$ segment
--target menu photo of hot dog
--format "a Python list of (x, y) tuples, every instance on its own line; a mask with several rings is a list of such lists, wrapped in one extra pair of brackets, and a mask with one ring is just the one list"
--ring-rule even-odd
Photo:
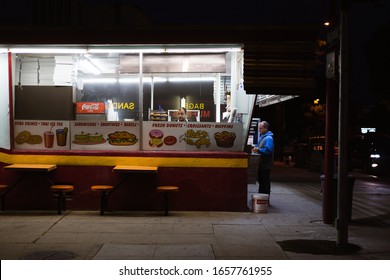
[(116, 132), (108, 134), (108, 136), (107, 140), (110, 145), (119, 146), (130, 146), (135, 144), (139, 141), (138, 140), (135, 134), (125, 131), (116, 131)]

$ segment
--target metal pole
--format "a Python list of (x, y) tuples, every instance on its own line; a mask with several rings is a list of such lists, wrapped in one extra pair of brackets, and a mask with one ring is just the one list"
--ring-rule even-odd
[[(139, 118), (140, 130), (139, 143), (142, 143), (143, 137), (142, 138), (143, 124), (143, 53), (139, 53)], [(140, 144), (140, 150), (142, 150), (142, 146)]]
[(337, 110), (338, 98), (338, 83), (335, 78), (328, 78), (327, 81), (326, 106), (326, 115), (325, 138), (325, 149), (324, 172), (325, 178), (324, 178), (323, 199), (323, 209), (322, 214), (324, 224), (332, 224), (335, 222), (334, 205), (334, 199), (336, 196), (336, 189), (334, 186), (334, 180), (335, 168), (334, 163), (335, 159), (334, 152), (334, 145), (337, 138), (337, 134), (334, 128), (338, 125), (337, 115), (333, 113)]
[(217, 85), (216, 94), (215, 98), (216, 110), (216, 117), (215, 121), (218, 122), (220, 122), (221, 118), (221, 109), (220, 111), (221, 105), (221, 97), (220, 99), (221, 91), (221, 84), (220, 86), (221, 80), (221, 74), (219, 73), (218, 72), (216, 81)]
[(350, 72), (349, 65), (349, 45), (348, 41), (349, 7), (349, 0), (345, 0), (341, 2), (340, 25), (340, 71), (339, 94), (339, 152), (338, 163), (339, 167), (338, 172), (338, 190), (337, 211), (336, 228), (338, 233), (337, 236), (337, 244), (339, 247), (348, 245), (348, 113)]
[(337, 2), (340, 0), (329, 0), (329, 4), (330, 6), (328, 18), (331, 24), (327, 29), (327, 41), (326, 64), (326, 115), (325, 138), (324, 172), (323, 193), (323, 210), (322, 212), (323, 222), (327, 224), (332, 224), (335, 222), (336, 214), (336, 208), (337, 189), (335, 186), (335, 180), (334, 175), (337, 173), (335, 161), (339, 159), (334, 157), (335, 152), (334, 147), (335, 143), (338, 139), (336, 127), (338, 127), (338, 114), (333, 113), (338, 111), (338, 105), (339, 81), (338, 62), (337, 60), (339, 52), (339, 31), (337, 21), (338, 23), (339, 12), (337, 8)]

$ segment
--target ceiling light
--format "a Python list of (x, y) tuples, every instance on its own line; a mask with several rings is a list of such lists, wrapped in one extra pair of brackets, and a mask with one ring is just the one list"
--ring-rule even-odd
[(186, 98), (185, 97), (181, 97), (180, 100), (180, 107), (181, 107), (185, 108), (186, 102)]
[(188, 59), (184, 59), (182, 66), (182, 72), (188, 72), (189, 66), (189, 61)]
[(74, 48), (11, 48), (10, 51), (12, 53), (17, 53), (24, 54), (28, 53), (35, 54), (81, 54), (86, 52), (86, 49)]
[(115, 78), (98, 78), (96, 79), (87, 79), (83, 80), (83, 83), (116, 83), (118, 80)]
[[(123, 77), (119, 78), (119, 82), (122, 83), (139, 83), (139, 78), (121, 78)], [(166, 82), (167, 80), (166, 78), (156, 77), (154, 77), (153, 80), (154, 83), (159, 82)], [(152, 78), (148, 77), (145, 77), (142, 79), (143, 83), (150, 83), (152, 82)]]
[(101, 73), (100, 69), (90, 60), (89, 59), (84, 57), (80, 60), (79, 65), (81, 69), (84, 73), (91, 73), (95, 75), (100, 75)]
[(86, 51), (89, 53), (111, 53), (128, 54), (147, 53), (161, 53), (165, 52), (165, 49), (161, 48), (140, 48), (136, 49), (128, 48), (119, 49), (101, 48), (91, 48)]
[(171, 77), (173, 78), (168, 78), (168, 81), (171, 82), (181, 82), (198, 81), (215, 81), (215, 78), (213, 77)]
[(221, 47), (215, 48), (209, 47), (205, 47), (203, 48), (167, 48), (165, 51), (168, 53), (214, 53), (233, 52), (237, 52), (242, 50), (243, 49), (239, 47), (235, 47), (219, 48)]
[[(124, 46), (123, 48), (119, 47), (120, 48), (97, 47), (91, 48), (72, 48), (40, 47), (31, 47), (27, 48), (23, 47), (10, 48), (9, 51), (13, 53), (19, 53), (24, 54), (28, 53), (35, 54), (74, 54), (97, 53), (118, 53), (127, 54), (150, 53), (216, 53), (237, 52), (242, 50), (242, 48), (236, 46), (228, 47), (218, 46), (214, 47), (210, 46), (200, 47), (194, 46), (196, 47), (187, 46), (179, 47), (146, 47), (144, 48), (140, 47), (136, 48), (128, 47)], [(9, 50), (5, 48), (0, 50), (4, 52)]]

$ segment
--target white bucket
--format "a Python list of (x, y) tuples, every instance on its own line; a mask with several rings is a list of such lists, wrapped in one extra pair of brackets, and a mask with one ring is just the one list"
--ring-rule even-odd
[(268, 203), (269, 195), (267, 194), (253, 194), (252, 197), (252, 209), (254, 213), (267, 213), (268, 211)]

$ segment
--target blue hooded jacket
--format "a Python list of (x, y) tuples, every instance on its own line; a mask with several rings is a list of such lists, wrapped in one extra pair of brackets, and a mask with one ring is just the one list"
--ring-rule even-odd
[(270, 169), (273, 163), (274, 155), (274, 147), (273, 134), (271, 131), (267, 131), (267, 132), (259, 137), (258, 144), (259, 151), (258, 152), (261, 156), (261, 168), (268, 169)]

